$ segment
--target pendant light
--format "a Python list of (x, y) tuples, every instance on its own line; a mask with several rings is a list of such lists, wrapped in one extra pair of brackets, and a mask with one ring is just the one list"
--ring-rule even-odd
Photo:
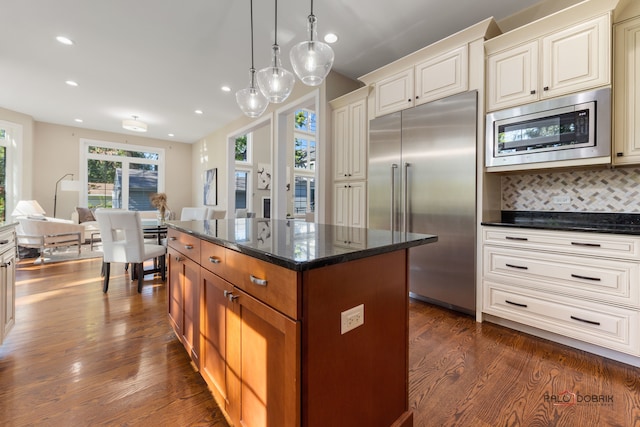
[(280, 49), (277, 40), (277, 0), (275, 0), (275, 19), (274, 42), (272, 49), (272, 61), (271, 66), (261, 69), (257, 74), (257, 81), (262, 94), (272, 103), (280, 103), (286, 100), (291, 93), (295, 83), (295, 79), (294, 74), (282, 67), (280, 56)]
[(334, 59), (334, 53), (331, 47), (327, 44), (316, 40), (317, 39), (316, 26), (317, 21), (313, 11), (313, 0), (311, 0), (311, 13), (308, 17), (308, 22), (309, 40), (304, 42), (299, 43), (292, 48), (290, 52), (290, 60), (295, 74), (301, 79), (303, 83), (309, 86), (319, 86), (331, 69)]
[(236, 101), (240, 108), (246, 116), (253, 118), (259, 117), (266, 109), (268, 105), (268, 101), (266, 98), (256, 86), (255, 77), (256, 71), (254, 67), (253, 30), (253, 1), (250, 0), (250, 16), (251, 38), (251, 66), (250, 70), (251, 80), (248, 88), (242, 89), (236, 92)]

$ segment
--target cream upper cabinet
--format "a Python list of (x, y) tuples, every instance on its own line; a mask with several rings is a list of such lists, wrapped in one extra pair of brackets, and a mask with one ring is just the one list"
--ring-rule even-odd
[(415, 66), (415, 105), (418, 105), (468, 90), (468, 47), (465, 45), (456, 49), (423, 62)]
[(410, 68), (385, 78), (376, 83), (375, 98), (375, 113), (376, 117), (384, 115), (414, 106), (414, 69)]
[(367, 106), (366, 99), (361, 99), (338, 108), (333, 111), (334, 163), (334, 180), (346, 180), (357, 179), (362, 180), (366, 179), (367, 157), (367, 142), (368, 138), (367, 131)]
[(614, 87), (614, 153), (613, 160), (614, 164), (640, 164), (640, 17), (619, 24), (615, 26), (614, 57), (615, 64)]
[(533, 102), (538, 99), (537, 89), (538, 74), (537, 70), (538, 60), (538, 42), (535, 41), (489, 56), (487, 60), (489, 84), (488, 89), (488, 97), (489, 109), (496, 110), (508, 106)]
[(598, 17), (497, 52), (490, 52), (487, 58), (488, 110), (495, 110), (536, 101), (540, 99), (566, 94), (610, 84), (610, 45), (611, 41), (610, 30), (610, 13)]
[(376, 82), (375, 97), (375, 116), (378, 117), (468, 90), (468, 47), (465, 45), (428, 59), (419, 63), (412, 67), (401, 71)]
[(608, 84), (610, 83), (611, 43), (611, 24), (608, 14), (592, 20), (552, 34), (542, 39), (542, 62), (543, 68), (542, 97), (551, 97)]

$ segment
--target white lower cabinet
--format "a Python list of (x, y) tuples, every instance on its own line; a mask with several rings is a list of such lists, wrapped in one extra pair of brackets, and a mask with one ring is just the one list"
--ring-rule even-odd
[(483, 230), (483, 313), (635, 356), (640, 356), (640, 256), (636, 250), (640, 237), (621, 235), (540, 230), (531, 230), (485, 226)]

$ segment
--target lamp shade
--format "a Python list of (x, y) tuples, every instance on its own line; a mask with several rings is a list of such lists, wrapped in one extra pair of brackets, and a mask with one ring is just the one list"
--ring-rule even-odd
[(147, 132), (147, 124), (138, 120), (137, 121), (137, 116), (133, 116), (133, 119), (129, 119), (123, 120), (122, 125), (124, 129), (136, 132)]
[(332, 48), (327, 44), (316, 40), (317, 36), (316, 31), (316, 19), (314, 15), (310, 15), (308, 23), (309, 35), (309, 40), (296, 44), (290, 51), (290, 59), (294, 72), (305, 85), (312, 86), (319, 86), (330, 71), (334, 61), (334, 53)]
[(12, 216), (16, 217), (23, 216), (43, 216), (45, 213), (44, 209), (40, 206), (38, 202), (34, 200), (20, 200), (17, 204), (12, 213)]
[(60, 190), (63, 191), (73, 191), (78, 192), (82, 190), (82, 185), (80, 181), (70, 180), (62, 180), (60, 184)]

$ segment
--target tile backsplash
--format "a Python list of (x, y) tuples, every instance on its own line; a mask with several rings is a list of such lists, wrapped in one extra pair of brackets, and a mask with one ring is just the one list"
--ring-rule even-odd
[(640, 168), (622, 168), (618, 169), (582, 170), (514, 175), (501, 176), (502, 198), (501, 209), (511, 211), (550, 211), (640, 213)]

